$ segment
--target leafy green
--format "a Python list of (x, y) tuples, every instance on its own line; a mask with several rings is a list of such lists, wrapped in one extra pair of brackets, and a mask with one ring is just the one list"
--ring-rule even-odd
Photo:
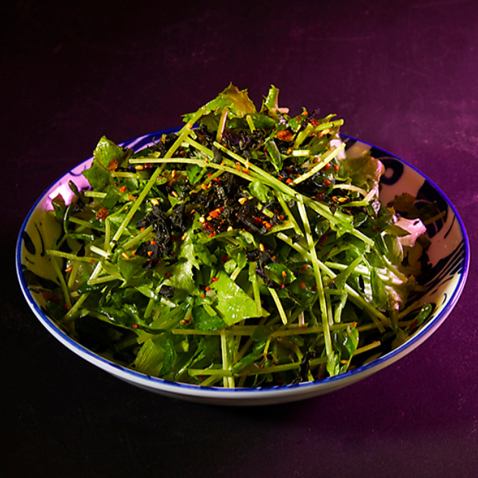
[(223, 315), (225, 323), (230, 326), (245, 319), (257, 317), (261, 316), (260, 310), (259, 312), (254, 301), (246, 292), (244, 292), (226, 273), (222, 272), (217, 275), (218, 280), (212, 284), (212, 288), (217, 292), (217, 310)]
[(111, 177), (110, 172), (118, 167), (126, 156), (126, 152), (120, 147), (104, 136), (102, 136), (95, 148), (93, 154), (93, 162), (91, 167), (83, 172), (83, 174), (88, 180), (91, 186), (95, 189), (101, 189), (109, 184)]
[(139, 350), (134, 363), (135, 368), (144, 373), (155, 376), (162, 376), (167, 375), (171, 372), (176, 356), (176, 352), (174, 347), (170, 338), (163, 334), (151, 338), (145, 341)]
[(419, 294), (416, 277), (420, 273), (428, 244), (420, 213), (433, 218), (434, 204), (422, 205), (409, 195), (401, 195), (384, 207), (378, 201), (379, 182), (384, 169), (382, 163), (369, 153), (358, 156), (347, 154), (339, 132), (343, 120), (333, 115), (320, 117), (304, 108), (295, 116), (279, 105), (279, 89), (272, 84), (258, 111), (246, 92), (232, 84), (194, 112), (184, 115), (185, 125), (179, 132), (166, 133), (147, 147), (134, 153), (103, 136), (94, 149), (92, 166), (83, 172), (90, 185), (83, 192), (70, 183), (73, 198), (70, 205), (60, 195), (53, 200), (52, 220), (59, 223), (63, 232), (55, 249), (47, 250), (47, 258), (55, 266), (52, 281), (46, 282), (32, 276), (31, 283), (43, 298), (45, 308), (64, 329), (96, 351), (146, 374), (194, 384), (233, 387), (257, 387), (316, 380), (346, 372), (367, 360), (372, 353), (385, 352), (402, 343), (430, 318), (434, 306), (424, 303), (419, 310), (408, 302)]

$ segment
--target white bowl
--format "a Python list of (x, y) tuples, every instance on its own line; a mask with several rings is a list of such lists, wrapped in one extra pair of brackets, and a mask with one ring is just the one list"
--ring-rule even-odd
[[(418, 302), (435, 304), (434, 312), (426, 324), (403, 344), (378, 358), (348, 372), (318, 381), (266, 388), (227, 389), (215, 387), (204, 387), (168, 381), (141, 373), (104, 358), (72, 339), (42, 310), (41, 299), (28, 285), (25, 272), (29, 270), (47, 279), (55, 279), (48, 259), (43, 253), (58, 237), (58, 224), (45, 212), (52, 209), (51, 200), (60, 192), (67, 201), (71, 193), (68, 183), (72, 180), (80, 190), (89, 185), (81, 173), (91, 164), (92, 158), (83, 162), (60, 178), (41, 195), (27, 215), (19, 232), (16, 248), (16, 267), (19, 283), (25, 298), (36, 317), (50, 333), (66, 347), (87, 361), (118, 378), (142, 388), (168, 396), (200, 402), (225, 405), (261, 405), (294, 401), (325, 394), (352, 384), (367, 377), (392, 364), (408, 354), (431, 336), (449, 315), (462, 293), (469, 267), (469, 243), (464, 225), (454, 206), (442, 191), (428, 178), (414, 167), (390, 153), (344, 134), (348, 153), (371, 149), (374, 156), (382, 160), (387, 169), (382, 180), (380, 196), (383, 203), (387, 203), (397, 195), (405, 192), (435, 201), (443, 214), (442, 218), (427, 226), (431, 244), (428, 254), (430, 261), (429, 278), (426, 284), (427, 291)], [(164, 130), (142, 136), (121, 144), (138, 151), (160, 137)]]

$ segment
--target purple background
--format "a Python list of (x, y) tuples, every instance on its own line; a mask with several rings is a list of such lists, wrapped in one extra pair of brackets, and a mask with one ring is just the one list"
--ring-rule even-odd
[(360, 477), (365, 476), (478, 477), (478, 384), (477, 265), (473, 261), (463, 297), (442, 327), (425, 344), (397, 364), (360, 383), (326, 396), (279, 407), (235, 409), (198, 405), (157, 396), (116, 380), (65, 349), (37, 322), (21, 295), (14, 273), (14, 245), (21, 221), (42, 191), (60, 175), (90, 155), (102, 133), (118, 142), (152, 130), (178, 125), (180, 114), (196, 108), (233, 81), (259, 102), (271, 82), (281, 89), (281, 104), (296, 110), (303, 105), (345, 117), (344, 132), (378, 145), (408, 160), (434, 179), (456, 205), (468, 229), (473, 250), (477, 243), (476, 191), (478, 151), (478, 6), (474, 0), (263, 2), (116, 2), (74, 2), (72, 6), (23, 0), (0, 7), (2, 21), (0, 50), (2, 161), (1, 255), (6, 280), (1, 289), (0, 344), (3, 407), (1, 416), (0, 476), (17, 477), (29, 472), (37, 476), (223, 476)]

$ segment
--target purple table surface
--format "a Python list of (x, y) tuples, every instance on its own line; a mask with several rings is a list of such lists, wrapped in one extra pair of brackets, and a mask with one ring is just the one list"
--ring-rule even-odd
[(478, 76), (478, 7), (475, 1), (456, 0), (316, 2), (131, 2), (67, 2), (54, 4), (26, 0), (2, 4), (1, 54), (2, 210), (1, 254), (6, 279), (2, 286), (0, 314), (3, 411), (1, 417), (0, 475), (4, 477), (35, 476), (154, 476), (435, 477), (478, 477), (478, 323), (477, 264), (472, 260), (469, 278), (460, 301), (443, 326), (425, 344), (398, 363), (364, 381), (329, 395), (280, 407), (235, 409), (200, 405), (161, 397), (120, 382), (78, 358), (53, 339), (34, 318), (21, 295), (14, 271), (14, 247), (20, 224), (33, 202), (51, 182), (90, 154), (102, 133), (117, 141), (180, 123), (179, 115), (202, 104), (232, 81), (259, 101), (271, 82), (281, 89), (281, 104), (298, 111), (302, 105), (345, 117), (343, 131), (378, 145), (411, 162), (436, 181), (456, 205), (468, 229), (473, 252), (477, 244)]

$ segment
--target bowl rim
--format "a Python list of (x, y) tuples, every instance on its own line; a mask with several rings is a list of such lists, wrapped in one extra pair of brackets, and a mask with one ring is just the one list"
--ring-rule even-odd
[[(178, 396), (218, 399), (234, 399), (288, 397), (299, 395), (305, 392), (311, 395), (334, 385), (334, 388), (365, 377), (390, 365), (413, 350), (438, 329), (454, 308), (463, 291), (468, 276), (470, 261), (470, 249), (469, 238), (463, 221), (456, 207), (440, 187), (418, 168), (395, 154), (364, 140), (341, 132), (342, 138), (365, 144), (404, 164), (427, 181), (439, 194), (452, 210), (458, 222), (464, 246), (463, 268), (457, 283), (448, 302), (438, 314), (429, 321), (426, 325), (400, 346), (373, 360), (354, 369), (341, 374), (316, 381), (302, 382), (293, 384), (254, 388), (248, 387), (231, 389), (211, 386), (203, 386), (168, 380), (143, 373), (117, 363), (98, 354), (73, 339), (43, 312), (31, 294), (22, 271), (22, 238), (27, 225), (38, 205), (49, 191), (63, 178), (92, 159), (90, 157), (77, 164), (54, 181), (42, 192), (31, 207), (23, 220), (18, 233), (15, 249), (15, 265), (17, 278), (24, 297), (37, 319), (57, 340), (80, 357), (117, 377), (141, 387)], [(155, 131), (134, 137), (118, 144), (125, 145), (162, 134), (177, 131), (178, 128), (168, 128)]]

